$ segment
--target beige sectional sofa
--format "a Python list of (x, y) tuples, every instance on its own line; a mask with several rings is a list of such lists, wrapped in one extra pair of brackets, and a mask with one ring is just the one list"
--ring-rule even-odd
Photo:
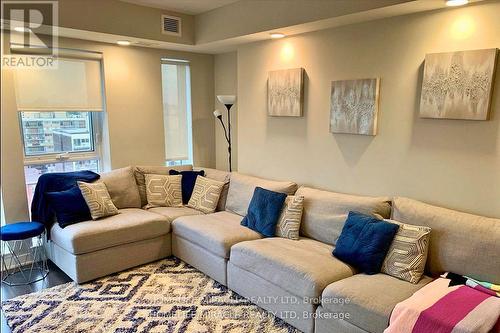
[[(270, 180), (204, 168), (207, 177), (227, 182), (216, 212), (212, 214), (204, 214), (188, 207), (142, 209), (146, 202), (144, 187), (144, 173), (168, 174), (169, 167), (128, 167), (102, 175), (101, 181), (105, 182), (121, 214), (96, 221), (83, 222), (61, 229), (57, 224), (52, 227), (48, 246), (51, 259), (77, 282), (83, 282), (137, 265), (160, 259), (173, 254), (223, 284), (304, 332), (381, 332), (387, 327), (390, 314), (395, 305), (408, 297), (433, 279), (429, 278), (445, 271), (451, 271), (500, 284), (500, 220), (461, 213), (428, 205), (406, 198), (369, 197), (341, 194), (304, 187), (297, 188), (296, 183)], [(369, 275), (359, 274), (355, 269), (333, 257), (332, 251), (343, 227), (347, 214), (352, 210), (413, 224), (432, 227), (429, 257), (425, 275), (417, 285), (383, 274)], [(299, 240), (280, 238), (263, 238), (260, 234), (240, 225), (256, 186), (286, 193), (304, 195), (304, 209)], [(189, 170), (190, 166), (173, 168)]]

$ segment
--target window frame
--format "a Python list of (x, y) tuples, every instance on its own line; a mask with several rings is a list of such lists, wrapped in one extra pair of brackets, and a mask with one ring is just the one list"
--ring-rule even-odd
[[(103, 119), (102, 112), (78, 111), (79, 112), (88, 112), (92, 129), (93, 150), (90, 151), (78, 152), (43, 153), (35, 155), (26, 155), (24, 134), (22, 122), (22, 112), (19, 112), (19, 122), (23, 147), (23, 157), (24, 159), (23, 164), (24, 166), (70, 162), (77, 161), (94, 160), (98, 160), (98, 169), (101, 170), (102, 160), (102, 137)], [(60, 110), (52, 112), (75, 112), (73, 111), (63, 111)], [(23, 111), (27, 113), (31, 111)]]
[[(186, 94), (186, 102), (185, 100), (186, 108), (186, 115), (188, 155), (188, 159), (169, 159), (165, 155), (165, 165), (170, 167), (175, 166), (190, 165), (194, 164), (194, 140), (193, 136), (192, 103), (191, 65), (189, 60), (182, 59), (168, 58), (161, 58), (160, 67), (160, 71), (163, 72), (162, 66), (166, 65), (185, 66), (186, 70), (185, 84)], [(162, 117), (165, 118), (165, 110), (162, 104)], [(162, 77), (162, 97), (163, 95), (163, 79)], [(164, 136), (166, 136), (166, 128), (164, 128)]]

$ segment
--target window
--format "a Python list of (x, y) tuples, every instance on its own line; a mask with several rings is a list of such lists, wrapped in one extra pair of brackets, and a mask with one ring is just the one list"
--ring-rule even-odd
[(162, 71), (163, 108), (165, 137), (165, 153), (166, 165), (171, 166), (176, 165), (193, 164), (192, 139), (191, 93), (190, 74), (189, 62), (176, 60), (163, 59), (161, 67)]
[(96, 135), (100, 127), (100, 117), (90, 112), (21, 112), (20, 117), (25, 159), (25, 176), (28, 199), (30, 205), (39, 176), (45, 173), (54, 172), (65, 172), (85, 170), (100, 171), (100, 150), (97, 144), (99, 142)]
[(16, 70), (15, 77), (17, 103), (24, 153), (24, 168), (28, 201), (30, 206), (38, 178), (43, 174), (51, 172), (65, 172), (85, 170), (100, 171), (102, 163), (100, 141), (102, 129), (102, 113), (103, 109), (101, 67), (100, 61), (95, 59), (59, 58), (57, 69), (24, 69)]

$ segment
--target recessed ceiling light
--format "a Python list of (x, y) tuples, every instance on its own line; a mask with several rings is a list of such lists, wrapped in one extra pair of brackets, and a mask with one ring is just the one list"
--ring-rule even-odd
[(18, 26), (14, 28), (15, 31), (20, 32), (29, 32), (30, 30), (30, 29), (25, 27), (19, 26)]
[(271, 38), (276, 39), (282, 38), (285, 37), (285, 34), (281, 33), (272, 33), (270, 34)]
[(124, 46), (128, 46), (132, 43), (130, 41), (126, 40), (118, 40), (117, 43), (119, 45)]
[(469, 0), (447, 0), (446, 3), (447, 6), (460, 6), (468, 4)]

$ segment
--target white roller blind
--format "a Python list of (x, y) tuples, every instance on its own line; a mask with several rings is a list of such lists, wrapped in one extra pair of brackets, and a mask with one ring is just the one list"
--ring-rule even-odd
[(166, 161), (183, 160), (189, 160), (190, 152), (191, 139), (190, 94), (189, 67), (188, 63), (182, 63), (162, 62), (162, 69), (163, 106), (164, 114), (165, 141), (166, 157)]
[(15, 86), (18, 111), (103, 111), (103, 100), (101, 70), (101, 64), (99, 60), (93, 60), (73, 58), (58, 58), (58, 63), (57, 68), (50, 69), (42, 68), (19, 68), (15, 70)]

